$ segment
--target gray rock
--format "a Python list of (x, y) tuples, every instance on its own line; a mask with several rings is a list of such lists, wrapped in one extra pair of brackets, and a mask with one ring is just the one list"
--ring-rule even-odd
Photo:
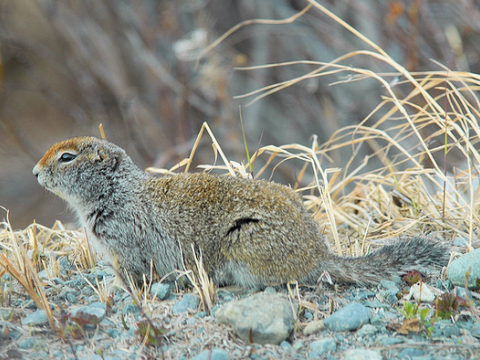
[(119, 336), (120, 334), (120, 332), (118, 330), (110, 328), (111, 329), (107, 329), (107, 333), (110, 337), (115, 338)]
[(215, 348), (217, 349), (203, 351), (199, 354), (192, 358), (192, 360), (230, 360), (228, 354), (225, 350), (219, 349)]
[(400, 338), (394, 337), (385, 337), (381, 339), (380, 342), (382, 346), (389, 346), (404, 342), (404, 340)]
[(443, 335), (446, 337), (453, 337), (451, 336), (458, 337), (460, 334), (460, 330), (458, 326), (454, 325), (449, 325), (442, 329)]
[(273, 287), (266, 287), (264, 290), (264, 292), (272, 295), (276, 294), (276, 289)]
[(303, 331), (303, 334), (307, 336), (315, 333), (324, 329), (325, 329), (325, 326), (323, 320), (317, 320), (315, 321), (309, 322), (305, 327)]
[(65, 281), (61, 279), (58, 277), (52, 277), (51, 279), (52, 283), (61, 285), (65, 285)]
[(309, 348), (312, 350), (308, 353), (308, 358), (311, 358), (309, 359), (320, 357), (329, 351), (336, 351), (336, 347), (337, 348), (335, 339), (331, 337), (330, 337), (315, 341), (309, 344)]
[(380, 287), (384, 288), (384, 289), (398, 292), (400, 291), (398, 285), (399, 284), (395, 282), (390, 280), (382, 280), (380, 283)]
[(358, 291), (356, 295), (354, 296), (354, 300), (364, 300), (369, 298), (373, 298), (376, 294), (376, 292), (368, 291)]
[(456, 237), (453, 241), (453, 245), (456, 246), (466, 246), (464, 245), (468, 244), (468, 239), (466, 239), (462, 237)]
[(290, 343), (284, 340), (279, 345), (286, 353), (291, 354), (295, 353), (295, 351)]
[(284, 296), (265, 293), (259, 293), (249, 297), (239, 300), (229, 302), (215, 312), (215, 316), (218, 322), (231, 326), (236, 334), (246, 343), (250, 343), (252, 335), (253, 343), (264, 344), (279, 344), (289, 336), (293, 328), (294, 318), (290, 302)]
[(398, 300), (397, 295), (398, 291), (393, 290), (382, 290), (381, 292), (380, 290), (377, 296), (380, 301), (387, 302), (387, 303), (393, 305), (394, 303), (395, 305)]
[(467, 291), (468, 291), (468, 296), (471, 300), (472, 297), (470, 292), (463, 287), (457, 285), (456, 290), (457, 295), (463, 299), (467, 300)]
[(21, 321), (22, 325), (26, 325), (39, 326), (48, 324), (48, 318), (45, 311), (43, 310), (36, 310), (36, 311), (29, 315), (28, 315)]
[(325, 319), (324, 318), (324, 323), (326, 327), (330, 330), (335, 331), (344, 331), (355, 330), (362, 326), (363, 324), (368, 323), (369, 319), (368, 311), (366, 307), (358, 303), (354, 302), (341, 309)]
[(28, 349), (32, 348), (34, 344), (32, 340), (30, 339), (26, 339), (18, 343), (18, 347), (21, 349)]
[(195, 317), (201, 318), (205, 318), (207, 316), (207, 312), (205, 311), (202, 311), (198, 312), (196, 315), (195, 313)]
[(401, 359), (411, 359), (414, 357), (416, 357), (424, 355), (424, 351), (420, 349), (416, 348), (405, 348), (398, 354), (398, 358)]
[(385, 289), (386, 290), (381, 290), (377, 295), (378, 298), (387, 302), (390, 304), (394, 304), (398, 301), (397, 296), (397, 295), (400, 291), (398, 284), (392, 281), (388, 280), (382, 280), (379, 286), (380, 287)]
[(91, 305), (85, 306), (70, 309), (69, 314), (72, 317), (76, 317), (80, 316), (80, 312), (81, 313), (88, 315), (97, 317), (100, 321), (104, 319), (106, 315), (106, 311), (105, 304), (99, 303), (92, 303)]
[(156, 283), (151, 286), (151, 288), (150, 292), (152, 296), (156, 296), (159, 300), (164, 300), (168, 298), (170, 294), (171, 288), (170, 284), (162, 283)]
[(374, 335), (374, 334), (378, 332), (378, 328), (375, 326), (368, 324), (366, 324), (360, 328), (357, 332), (357, 335), (361, 337), (370, 337)]
[(80, 360), (103, 360), (103, 359), (100, 355), (94, 354), (89, 354), (89, 355), (81, 357)]
[(42, 270), (38, 272), (38, 276), (41, 280), (45, 280), (48, 279), (49, 274), (48, 273), (46, 269)]
[(345, 351), (343, 354), (343, 359), (346, 360), (382, 360), (382, 357), (380, 353), (376, 351), (372, 350), (364, 349), (352, 349)]
[(126, 304), (122, 311), (123, 316), (124, 315), (126, 315), (130, 313), (134, 314), (138, 314), (139, 313), (139, 309), (136, 305), (132, 304)]
[(106, 304), (101, 302), (92, 302), (92, 303), (88, 305), (91, 307), (98, 308), (106, 310)]
[(300, 349), (303, 347), (304, 347), (304, 342), (300, 340), (298, 340), (294, 342), (292, 346), (293, 349), (298, 351)]
[(70, 303), (74, 304), (78, 302), (77, 297), (71, 293), (67, 293), (66, 296), (66, 298)]
[(64, 277), (68, 276), (68, 274), (72, 267), (72, 264), (69, 263), (68, 257), (64, 256), (59, 259), (60, 271), (61, 276), (65, 276)]
[(480, 278), (480, 248), (468, 253), (457, 259), (451, 262), (447, 269), (447, 277), (454, 285), (461, 286), (465, 286), (465, 275), (467, 271), (470, 271), (470, 275), (468, 281), (468, 288), (475, 288), (477, 278)]
[(473, 325), (472, 321), (457, 320), (456, 325), (457, 326), (461, 329), (463, 329), (470, 330), (474, 324)]
[(476, 338), (479, 338), (480, 340), (480, 324), (475, 324), (471, 327), (470, 331), (471, 335)]
[(196, 296), (192, 294), (184, 294), (181, 301), (175, 304), (172, 309), (173, 314), (179, 314), (184, 313), (188, 311), (188, 309), (196, 310), (198, 306), (199, 302), (199, 298)]
[(314, 316), (314, 314), (313, 313), (309, 311), (305, 311), (304, 315), (305, 319), (309, 320), (313, 320)]

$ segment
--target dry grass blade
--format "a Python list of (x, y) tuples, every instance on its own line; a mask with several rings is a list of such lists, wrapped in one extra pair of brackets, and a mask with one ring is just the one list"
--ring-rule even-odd
[[(341, 249), (336, 226), (343, 223), (363, 238), (362, 245), (356, 243), (354, 253), (364, 253), (367, 239), (428, 231), (444, 232), (448, 230), (452, 236), (468, 237), (468, 245), (471, 250), (475, 229), (479, 226), (480, 192), (478, 183), (480, 156), (480, 128), (478, 120), (480, 116), (479, 75), (462, 71), (453, 71), (440, 65), (443, 71), (409, 72), (372, 41), (314, 0), (308, 0), (309, 4), (321, 11), (370, 46), (375, 51), (359, 50), (343, 55), (330, 62), (299, 61), (253, 66), (239, 70), (248, 71), (310, 64), (314, 69), (300, 76), (264, 87), (237, 97), (241, 98), (255, 96), (250, 103), (309, 79), (334, 79), (329, 85), (341, 86), (356, 81), (375, 80), (384, 91), (384, 95), (373, 109), (358, 125), (345, 127), (334, 133), (328, 141), (318, 148), (314, 145), (311, 149), (295, 144), (278, 147), (268, 146), (259, 149), (258, 155), (269, 155), (265, 166), (257, 173), (257, 177), (275, 162), (279, 161), (272, 171), (285, 161), (298, 160), (303, 161), (301, 177), (305, 179), (305, 168), (312, 167), (312, 182), (298, 191), (317, 190), (317, 194), (305, 194), (306, 206), (318, 210), (314, 216), (331, 231), (338, 253)], [(369, 57), (394, 72), (380, 72), (352, 65), (356, 60)], [(351, 154), (346, 166), (342, 170), (325, 167), (339, 152)], [(372, 154), (361, 159), (356, 157), (366, 145)], [(399, 196), (409, 200), (398, 203)], [(383, 166), (372, 166), (373, 162), (380, 162)]]
[(216, 301), (216, 286), (210, 278), (204, 268), (201, 255), (200, 253), (200, 258), (198, 258), (195, 252), (194, 246), (192, 243), (192, 252), (194, 255), (195, 264), (196, 268), (196, 273), (188, 269), (185, 273), (191, 283), (197, 291), (201, 298), (204, 308), (207, 313), (210, 313)]
[(37, 308), (41, 309), (45, 311), (50, 325), (54, 330), (56, 329), (53, 314), (48, 301), (43, 290), (43, 286), (34, 265), (32, 264), (27, 252), (21, 243), (17, 241), (14, 233), (8, 220), (8, 210), (7, 212), (7, 222), (6, 222), (13, 250), (14, 258), (17, 266), (11, 263), (7, 258), (5, 254), (0, 254), (0, 265), (23, 287), (32, 300), (36, 304)]
[(259, 19), (247, 20), (242, 22), (238, 24), (233, 27), (220, 37), (203, 50), (199, 57), (198, 57), (196, 66), (198, 66), (199, 61), (209, 52), (219, 45), (221, 43), (228, 37), (243, 27), (253, 24), (274, 25), (282, 25), (294, 22), (295, 21), (309, 11), (312, 6), (313, 5), (309, 4), (304, 9), (290, 17), (286, 19), (281, 20)]

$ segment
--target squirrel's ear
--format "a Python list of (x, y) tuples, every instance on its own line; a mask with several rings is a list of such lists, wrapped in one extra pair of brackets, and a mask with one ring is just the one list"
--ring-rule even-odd
[(107, 155), (104, 149), (103, 148), (99, 148), (97, 151), (97, 156), (96, 161), (103, 162), (107, 157)]

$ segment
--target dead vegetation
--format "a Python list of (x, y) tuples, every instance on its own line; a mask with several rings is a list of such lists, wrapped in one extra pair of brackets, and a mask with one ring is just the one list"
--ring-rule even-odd
[[(222, 143), (215, 138), (215, 130), (204, 123), (189, 157), (169, 170), (148, 168), (152, 172), (165, 172), (190, 167), (200, 140), (206, 129), (213, 147), (212, 163), (199, 167), (204, 170), (228, 173), (232, 176), (269, 178), (287, 162), (295, 162), (298, 172), (293, 186), (302, 196), (339, 254), (362, 256), (373, 246), (381, 246), (384, 240), (403, 234), (430, 233), (447, 241), (457, 237), (464, 239), (467, 251), (478, 246), (478, 238), (480, 195), (479, 179), (480, 99), (480, 76), (466, 71), (454, 71), (434, 62), (435, 71), (411, 72), (396, 61), (377, 45), (314, 1), (308, 0), (309, 6), (293, 20), (307, 14), (311, 7), (322, 11), (369, 46), (371, 50), (352, 51), (330, 62), (310, 61), (293, 61), (236, 69), (248, 72), (259, 72), (272, 68), (288, 68), (306, 64), (311, 70), (302, 75), (268, 85), (238, 97), (251, 99), (250, 104), (313, 78), (328, 82), (330, 86), (341, 86), (361, 82), (377, 82), (383, 91), (376, 104), (359, 124), (341, 127), (323, 144), (314, 135), (309, 144), (269, 145), (247, 150), (250, 163), (228, 159), (222, 149)], [(61, 277), (59, 259), (66, 256), (72, 265), (71, 274), (93, 269), (95, 262), (83, 232), (65, 230), (60, 221), (51, 229), (34, 223), (24, 230), (13, 230), (8, 220), (0, 224), (0, 306), (10, 308), (13, 290), (22, 287), (39, 308), (47, 310), (51, 327), (57, 326), (44, 289), (50, 285), (39, 280), (38, 272), (46, 269), (49, 277)], [(217, 290), (201, 270), (200, 258), (198, 268), (190, 277), (208, 312), (214, 304)], [(132, 295), (149, 316), (150, 304), (147, 287), (135, 290)], [(334, 161), (339, 151), (350, 156), (341, 169)], [(390, 71), (378, 72), (367, 64), (379, 63)], [(99, 297), (107, 301), (107, 294), (99, 289)], [(250, 168), (260, 157), (263, 161), (260, 166)], [(11, 280), (1, 280), (5, 273), (11, 274)], [(246, 132), (248, 143), (257, 142)], [(97, 283), (93, 287), (102, 288), (103, 284)], [(150, 331), (147, 323), (146, 340)], [(247, 22), (239, 27), (252, 25)]]

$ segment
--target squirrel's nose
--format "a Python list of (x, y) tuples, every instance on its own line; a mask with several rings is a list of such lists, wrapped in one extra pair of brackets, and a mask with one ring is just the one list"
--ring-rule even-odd
[(39, 173), (39, 169), (38, 162), (33, 169), (33, 171), (32, 171), (35, 177), (38, 177)]

